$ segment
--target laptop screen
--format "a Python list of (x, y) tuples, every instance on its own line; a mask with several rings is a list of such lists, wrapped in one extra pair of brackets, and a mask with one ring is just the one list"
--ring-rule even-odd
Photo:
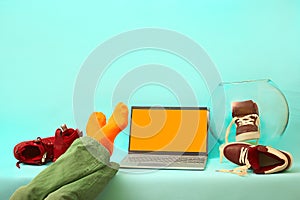
[(163, 152), (173, 152), (198, 153), (200, 152), (207, 153), (207, 141), (208, 119), (208, 112), (207, 108), (197, 107), (138, 107), (134, 106), (131, 110), (131, 123), (130, 132), (129, 151), (140, 151)]

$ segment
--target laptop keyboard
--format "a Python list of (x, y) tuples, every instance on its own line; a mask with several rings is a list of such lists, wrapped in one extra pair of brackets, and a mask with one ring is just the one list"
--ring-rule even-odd
[(158, 155), (160, 156), (152, 155), (138, 155), (133, 156), (128, 156), (129, 162), (144, 163), (168, 163), (166, 164), (175, 163), (204, 163), (205, 161), (205, 157), (195, 156), (183, 156), (165, 155)]

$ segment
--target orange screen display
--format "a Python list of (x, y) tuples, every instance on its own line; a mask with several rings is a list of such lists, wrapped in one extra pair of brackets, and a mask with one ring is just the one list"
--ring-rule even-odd
[(130, 149), (132, 151), (151, 151), (196, 152), (206, 152), (207, 146), (208, 110), (195, 108), (190, 109), (184, 108), (179, 109), (151, 108), (133, 108), (132, 111), (131, 126)]

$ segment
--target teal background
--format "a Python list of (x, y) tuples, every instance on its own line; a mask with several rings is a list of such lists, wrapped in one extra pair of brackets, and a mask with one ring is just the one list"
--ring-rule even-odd
[[(76, 126), (73, 111), (73, 94), (76, 78), (84, 61), (95, 48), (103, 42), (118, 34), (135, 29), (151, 27), (173, 30), (187, 36), (199, 44), (207, 53), (215, 64), (223, 81), (236, 81), (254, 79), (270, 78), (275, 82), (285, 95), (288, 101), (290, 109), (290, 121), (287, 129), (277, 146), (291, 152), (296, 162), (300, 155), (299, 146), (300, 93), (299, 89), (300, 83), (300, 1), (292, 0), (237, 1), (231, 0), (190, 1), (168, 0), (163, 1), (155, 0), (149, 1), (141, 0), (123, 1), (119, 0), (105, 1), (60, 1), (56, 0), (46, 1), (29, 0), (25, 1), (9, 0), (0, 0), (0, 123), (2, 141), (1, 146), (1, 156), (13, 157), (12, 150), (16, 142), (33, 139), (39, 136), (44, 137), (51, 136), (60, 124), (65, 123), (72, 127)], [(188, 73), (188, 64), (178, 58), (159, 51), (140, 51), (124, 57), (114, 64), (115, 73), (111, 71), (108, 78), (101, 80), (96, 90), (109, 96), (95, 95), (95, 110), (100, 110), (109, 116), (114, 105), (111, 105), (110, 88), (105, 86), (111, 84), (118, 79), (118, 65), (128, 70), (134, 66), (155, 62), (164, 64), (182, 73), (184, 77), (196, 91), (200, 106), (205, 106), (209, 98), (209, 94), (201, 77), (194, 77), (193, 73)], [(137, 91), (141, 96), (145, 95), (148, 104), (157, 102), (157, 98), (152, 99), (146, 94), (158, 92), (163, 95), (164, 103), (174, 102), (174, 96), (166, 94), (163, 88), (152, 87)], [(6, 159), (0, 159), (1, 166)], [(135, 103), (132, 97), (131, 104)]]

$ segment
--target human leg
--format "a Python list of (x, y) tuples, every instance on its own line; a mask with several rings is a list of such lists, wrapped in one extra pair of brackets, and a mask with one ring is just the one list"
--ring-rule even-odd
[(11, 200), (41, 200), (48, 196), (51, 193), (66, 185), (81, 179), (90, 175), (98, 171), (109, 171), (105, 167), (111, 168), (110, 174), (107, 174), (112, 176), (118, 171), (117, 164), (109, 162), (109, 154), (107, 150), (95, 140), (89, 137), (83, 137), (74, 141), (66, 153), (61, 156), (57, 161), (53, 163), (39, 174), (27, 185), (20, 188), (12, 195)]
[[(118, 104), (112, 116), (109, 120), (107, 124), (103, 126), (105, 124), (105, 118), (102, 118), (96, 115), (96, 123), (94, 118), (88, 122), (87, 127), (91, 127), (90, 122), (95, 124), (99, 122), (99, 127), (104, 126), (101, 130), (96, 131), (96, 133), (89, 131), (88, 135), (93, 137), (83, 137), (75, 140), (69, 149), (54, 163), (53, 163), (34, 178), (28, 185), (20, 187), (12, 196), (10, 200), (17, 200), (21, 199), (28, 200), (36, 200), (43, 199), (49, 195), (49, 198), (60, 196), (67, 198), (68, 194), (72, 195), (76, 194), (76, 187), (82, 188), (82, 194), (91, 190), (99, 193), (110, 179), (114, 176), (118, 169), (119, 164), (109, 162), (109, 151), (111, 154), (113, 147), (113, 141), (117, 134), (127, 126), (128, 114), (127, 106), (123, 104)], [(86, 184), (90, 177), (96, 180), (95, 184), (90, 185), (93, 188), (86, 188), (81, 186)], [(54, 193), (50, 197), (50, 193)], [(96, 129), (88, 129), (91, 130), (98, 130)], [(68, 187), (69, 184), (73, 187)]]
[(80, 179), (68, 184), (63, 186), (46, 197), (45, 200), (58, 200), (56, 199), (65, 200), (92, 200), (96, 198), (101, 192), (117, 172), (119, 165), (113, 162), (111, 166), (104, 166), (100, 169)]

